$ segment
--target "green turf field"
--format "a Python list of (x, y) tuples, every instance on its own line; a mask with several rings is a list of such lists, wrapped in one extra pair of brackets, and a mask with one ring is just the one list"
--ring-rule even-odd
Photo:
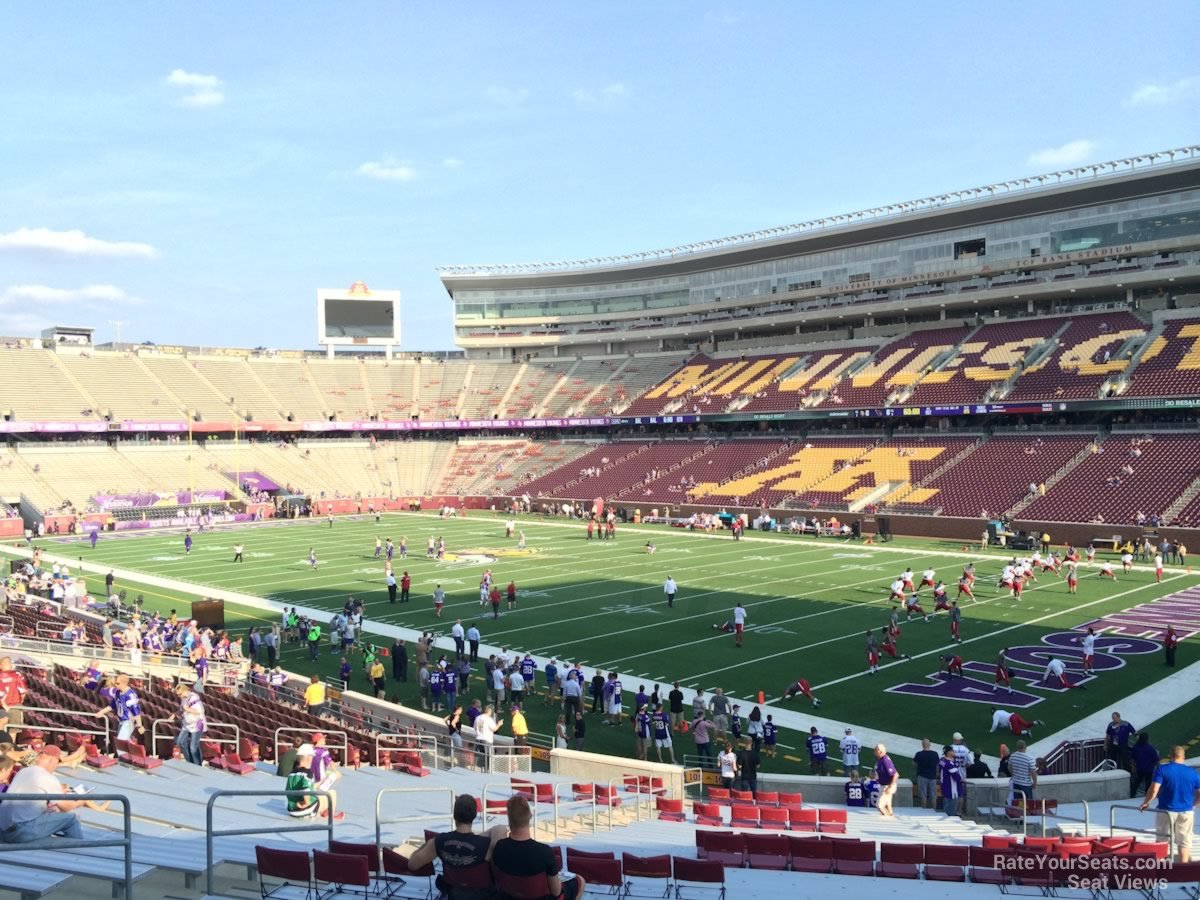
[[(595, 667), (620, 672), (629, 701), (639, 685), (681, 683), (690, 702), (693, 687), (722, 687), (733, 697), (754, 698), (761, 689), (772, 702), (798, 677), (808, 678), (823, 703), (820, 716), (939, 742), (958, 729), (992, 751), (999, 736), (987, 737), (990, 695), (973, 702), (887, 693), (886, 689), (903, 682), (921, 683), (939, 670), (938, 654), (950, 652), (990, 665), (1002, 646), (1037, 645), (1042, 637), (1196, 584), (1197, 578), (1172, 569), (1161, 586), (1146, 567), (1111, 584), (1082, 567), (1079, 592), (1069, 596), (1064, 581), (1047, 573), (1027, 589), (1019, 606), (993, 589), (1003, 558), (913, 542), (875, 547), (826, 539), (748, 536), (740, 542), (652, 526), (624, 526), (615, 542), (587, 541), (581, 524), (521, 518), (529, 549), (522, 554), (491, 513), (447, 522), (428, 515), (392, 514), (379, 525), (364, 519), (249, 527), (195, 536), (194, 551), (185, 557), (182, 535), (104, 535), (94, 551), (82, 540), (44, 542), (48, 552), (266, 597), (284, 603), (335, 610), (352, 594), (367, 601), (367, 630), (374, 621), (447, 633), (456, 618), (478, 622), (485, 642), (583, 663), (589, 677)], [(879, 675), (866, 675), (863, 632), (888, 623), (887, 585), (908, 564), (918, 573), (932, 565), (953, 595), (963, 563), (974, 558), (980, 578), (976, 602), (964, 604), (963, 646), (952, 647), (946, 614), (905, 624), (898, 648), (913, 660), (885, 663)], [(1022, 714), (1048, 722), (1040, 738), (1169, 674), (1159, 653), (1124, 657), (1125, 667), (1089, 682), (1087, 692), (1059, 693), (1017, 685), (1043, 699)], [(388, 606), (381, 562), (372, 558), (375, 536), (409, 539), (410, 557), (393, 563), (413, 576), (413, 601), (407, 605)], [(490, 566), (502, 587), (514, 578), (520, 590), (519, 609), (494, 621), (478, 604), (478, 578)], [(588, 731), (588, 749), (629, 754), (632, 736), (594, 725)], [(744, 648), (712, 626), (725, 621), (739, 598), (750, 613)], [(230, 606), (227, 623), (234, 629), (276, 620), (268, 611)], [(125, 583), (131, 594), (145, 593), (148, 603), (170, 609), (178, 598), (173, 592)], [(425, 560), (425, 541), (430, 535), (445, 537), (449, 557), (444, 563)], [(553, 732), (551, 710), (536, 705), (529, 714), (534, 731)], [(306, 652), (290, 649), (282, 662), (295, 671), (311, 671)], [(667, 609), (661, 585), (668, 574), (680, 584), (675, 609)], [(448, 592), (442, 619), (434, 617), (431, 594), (437, 582)], [(1194, 722), (1186, 721), (1179, 735), (1155, 734), (1157, 744), (1196, 737)], [(783, 733), (784, 754), (801, 756), (802, 735)], [(234, 537), (245, 544), (246, 563), (231, 564)], [(332, 675), (338, 658), (324, 653), (319, 668)], [(770, 769), (807, 770), (781, 756)], [(396, 690), (403, 702), (415, 702), (415, 686)], [(321, 562), (313, 573), (306, 559), (311, 546)], [(1186, 665), (1193, 641), (1180, 649), (1180, 665)], [(991, 676), (979, 674), (979, 684), (990, 693)], [(654, 556), (643, 550), (648, 538), (658, 545)], [(807, 701), (794, 700), (791, 707), (807, 712)], [(1125, 714), (1136, 723), (1155, 716)]]

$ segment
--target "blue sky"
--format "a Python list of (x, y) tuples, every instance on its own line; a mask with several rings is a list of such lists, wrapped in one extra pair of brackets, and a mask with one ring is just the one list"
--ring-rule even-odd
[(452, 348), (451, 304), (434, 271), (441, 264), (543, 261), (651, 249), (813, 218), (1086, 162), (1194, 143), (1200, 138), (1200, 3), (1167, 1), (1139, 13), (1127, 4), (794, 3), (470, 3), (7, 3), (0, 12), (0, 335), (30, 334), (48, 324), (92, 325), (108, 341), (113, 320), (126, 321), (123, 340), (305, 348), (315, 346), (315, 289), (364, 282), (401, 291), (405, 349)]

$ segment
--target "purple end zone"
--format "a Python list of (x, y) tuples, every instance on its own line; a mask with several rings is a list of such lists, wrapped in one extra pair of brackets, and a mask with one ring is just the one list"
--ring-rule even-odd
[(1101, 633), (1135, 636), (1157, 640), (1163, 640), (1167, 625), (1173, 625), (1180, 641), (1200, 633), (1200, 587), (1193, 587), (1169, 595), (1165, 597), (1099, 618), (1078, 627), (1084, 631), (1090, 627)]
[[(1068, 689), (1060, 685), (1041, 682), (1045, 666), (1051, 658), (1057, 657), (1065, 663), (1070, 681), (1074, 684), (1085, 684), (1093, 678), (1082, 674), (1082, 652), (1079, 644), (1080, 634), (1074, 631), (1052, 633), (1042, 637), (1040, 645), (1018, 645), (1009, 648), (1008, 657), (1013, 693), (1009, 694), (1006, 687), (1001, 684), (997, 692), (993, 692), (995, 660), (964, 660), (964, 675), (979, 675), (983, 678), (949, 676), (943, 672), (928, 674), (925, 682), (907, 682), (888, 688), (887, 692), (922, 697), (991, 704), (1001, 703), (1008, 708), (1025, 709), (1040, 703), (1044, 698), (1026, 691), (1023, 687), (1059, 693)], [(1123, 656), (1154, 653), (1160, 650), (1160, 643), (1136, 637), (1105, 635), (1097, 638), (1094, 664), (1096, 672), (1110, 672), (1125, 667)]]

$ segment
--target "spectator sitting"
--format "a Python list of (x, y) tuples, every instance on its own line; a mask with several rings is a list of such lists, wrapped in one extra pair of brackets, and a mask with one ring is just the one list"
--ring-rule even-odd
[(493, 887), (468, 888), (454, 885), (456, 878), (446, 877), (448, 869), (468, 869), (489, 863), (494, 843), (507, 835), (508, 826), (502, 822), (482, 834), (473, 834), (472, 825), (478, 814), (476, 799), (470, 794), (462, 794), (455, 798), (453, 809), (454, 831), (434, 835), (408, 857), (409, 867), (418, 870), (438, 858), (442, 864), (442, 875), (437, 878), (437, 886), (448, 900), (487, 900), (495, 896)]
[(554, 849), (532, 838), (530, 826), (532, 815), (528, 801), (523, 796), (514, 795), (507, 801), (508, 836), (497, 841), (492, 848), (492, 864), (494, 873), (522, 878), (544, 874), (547, 881), (549, 896), (569, 900), (575, 900), (583, 895), (586, 887), (584, 880), (577, 875), (565, 882), (560, 879), (558, 856)]
[[(82, 831), (75, 810), (81, 807), (102, 811), (108, 809), (108, 804), (85, 800), (72, 800), (63, 798), (51, 801), (19, 800), (6, 800), (0, 807), (0, 840), (6, 843), (26, 843), (57, 835), (75, 839), (83, 838)], [(44, 794), (62, 798), (69, 791), (53, 776), (62, 759), (62, 750), (56, 746), (46, 746), (39, 751), (35, 762), (23, 769), (12, 779), (7, 794)]]
[[(318, 815), (322, 818), (329, 818), (331, 804), (336, 810), (336, 793), (328, 790), (327, 795), (302, 794), (298, 796), (287, 796), (287, 806), (289, 817), (304, 818)], [(302, 744), (296, 751), (296, 764), (285, 785), (286, 791), (314, 791), (316, 787), (311, 772), (311, 768), (315, 751), (311, 744)], [(344, 812), (335, 812), (333, 821), (339, 821), (345, 818)]]

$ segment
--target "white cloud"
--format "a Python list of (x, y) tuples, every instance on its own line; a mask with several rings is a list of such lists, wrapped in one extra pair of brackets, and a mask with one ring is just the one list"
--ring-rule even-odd
[(1080, 139), (1066, 143), (1060, 146), (1042, 149), (1031, 154), (1028, 159), (1029, 165), (1052, 168), (1077, 164), (1087, 161), (1092, 155), (1097, 145), (1091, 140)]
[(443, 167), (450, 169), (455, 169), (460, 168), (464, 165), (464, 161), (458, 158), (452, 157), (448, 157), (442, 160)]
[(575, 89), (571, 95), (578, 104), (591, 106), (612, 104), (628, 94), (625, 84), (618, 82), (613, 82), (597, 90), (582, 88)]
[(140, 242), (110, 241), (90, 237), (80, 230), (55, 231), (47, 228), (21, 228), (6, 234), (0, 234), (0, 251), (30, 251), (62, 254), (67, 256), (155, 258), (159, 253), (152, 245)]
[(361, 164), (356, 171), (361, 176), (386, 181), (412, 181), (416, 176), (416, 170), (411, 166), (388, 157), (380, 161), (371, 161)]
[(166, 84), (187, 91), (179, 99), (179, 105), (189, 108), (205, 108), (219, 105), (224, 102), (224, 94), (220, 91), (221, 81), (217, 76), (190, 72), (180, 69), (175, 69), (167, 76)]
[(530, 96), (529, 90), (525, 88), (511, 88), (503, 86), (493, 85), (487, 88), (485, 93), (488, 98), (499, 105), (511, 107), (524, 103)]
[(108, 284), (96, 284), (73, 289), (56, 288), (44, 285), (27, 284), (7, 287), (0, 296), (0, 304), (34, 303), (43, 304), (100, 303), (138, 303), (140, 300), (127, 294), (122, 288)]
[(1164, 106), (1174, 104), (1200, 95), (1200, 75), (1183, 78), (1171, 84), (1148, 84), (1139, 88), (1130, 96), (1126, 102), (1128, 106)]
[(216, 88), (221, 81), (215, 76), (196, 73), (190, 73), (181, 69), (174, 69), (167, 78), (167, 83), (175, 86), (204, 89)]

